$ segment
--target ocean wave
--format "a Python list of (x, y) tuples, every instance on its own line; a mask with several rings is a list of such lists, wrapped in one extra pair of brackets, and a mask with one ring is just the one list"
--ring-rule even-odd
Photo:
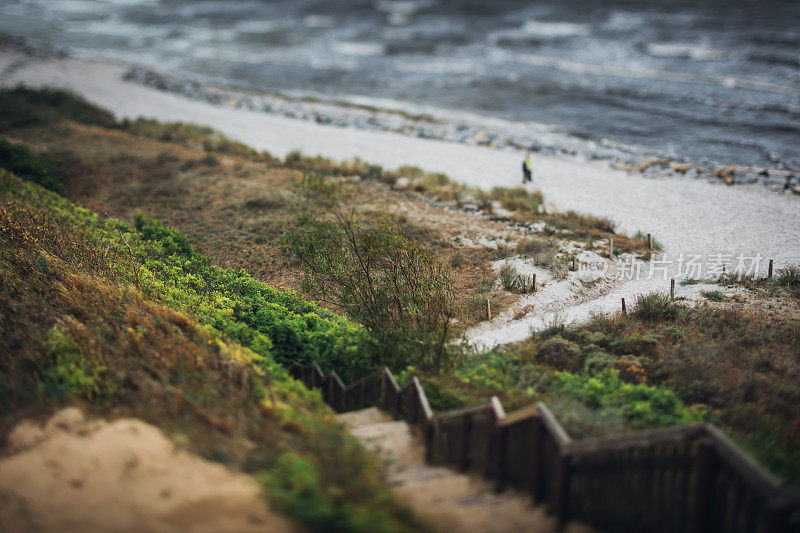
[(695, 60), (721, 60), (740, 59), (743, 57), (742, 53), (734, 50), (716, 49), (700, 45), (695, 45), (679, 43), (648, 43), (645, 48), (650, 55), (658, 57), (662, 57), (685, 58)]
[(381, 56), (385, 54), (386, 49), (384, 43), (374, 42), (335, 41), (331, 45), (331, 47), (334, 51), (343, 55), (360, 57)]
[(589, 26), (583, 24), (564, 22), (546, 22), (535, 20), (528, 20), (521, 27), (494, 31), (489, 33), (487, 37), (487, 42), (492, 45), (499, 45), (504, 43), (542, 41), (563, 39), (580, 37), (589, 35), (590, 31)]
[(521, 53), (513, 55), (516, 61), (536, 66), (553, 68), (566, 72), (578, 74), (589, 74), (636, 78), (642, 78), (672, 82), (719, 85), (730, 88), (740, 88), (757, 91), (800, 96), (800, 88), (792, 86), (740, 77), (688, 73), (641, 67), (623, 66), (611, 64), (602, 64), (565, 60), (551, 56)]

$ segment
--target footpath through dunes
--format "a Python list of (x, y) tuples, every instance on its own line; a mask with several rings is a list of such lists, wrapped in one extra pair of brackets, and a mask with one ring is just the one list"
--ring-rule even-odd
[[(397, 496), (412, 507), (417, 514), (426, 519), (440, 531), (453, 531), (469, 533), (548, 532), (557, 530), (556, 518), (545, 513), (544, 505), (534, 506), (529, 496), (509, 491), (497, 494), (491, 484), (473, 475), (459, 473), (451, 468), (426, 464), (424, 446), (418, 441), (406, 421), (398, 421), (374, 407), (338, 415), (338, 419), (371, 451), (377, 454), (386, 466), (388, 482)], [(592, 531), (587, 527), (571, 523), (560, 531), (578, 533)]]

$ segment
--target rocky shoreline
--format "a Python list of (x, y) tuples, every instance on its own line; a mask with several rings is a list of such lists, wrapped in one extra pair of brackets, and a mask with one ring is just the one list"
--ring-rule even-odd
[(415, 137), (500, 149), (530, 150), (535, 153), (576, 157), (585, 160), (604, 160), (613, 168), (647, 176), (677, 175), (719, 181), (728, 185), (761, 183), (779, 192), (792, 192), (800, 195), (800, 174), (780, 169), (728, 166), (706, 168), (687, 161), (675, 160), (656, 153), (649, 153), (608, 140), (597, 141), (573, 137), (539, 125), (515, 123), (481, 117), (481, 125), (463, 118), (433, 115), (345, 102), (328, 101), (307, 97), (293, 97), (282, 94), (251, 91), (225, 86), (207, 83), (186, 77), (160, 73), (143, 67), (132, 67), (124, 75), (124, 80), (216, 105), (249, 110), (340, 127), (393, 132)]

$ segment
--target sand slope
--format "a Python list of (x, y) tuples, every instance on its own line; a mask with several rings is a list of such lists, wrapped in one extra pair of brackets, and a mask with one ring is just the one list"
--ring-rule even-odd
[(288, 519), (269, 513), (255, 483), (248, 477), (184, 452), (175, 450), (173, 443), (155, 427), (133, 419), (122, 419), (111, 422), (85, 420), (78, 408), (68, 408), (57, 413), (43, 426), (23, 421), (10, 435), (9, 455), (0, 460), (0, 530), (7, 532), (159, 532), (287, 532), (299, 530)]

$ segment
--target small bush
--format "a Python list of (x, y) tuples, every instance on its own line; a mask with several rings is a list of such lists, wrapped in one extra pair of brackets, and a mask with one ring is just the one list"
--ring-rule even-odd
[(20, 87), (12, 89), (0, 90), (0, 131), (29, 126), (50, 126), (59, 120), (68, 120), (111, 128), (116, 127), (116, 121), (110, 112), (92, 104), (76, 94), (60, 89), (32, 89), (24, 87)]
[(517, 252), (523, 255), (536, 256), (539, 254), (547, 253), (551, 252), (554, 247), (552, 243), (544, 239), (536, 238), (522, 238), (517, 244)]
[(552, 392), (576, 399), (595, 409), (621, 408), (627, 421), (635, 428), (675, 425), (702, 421), (705, 413), (701, 410), (686, 407), (671, 390), (661, 387), (628, 383), (621, 380), (616, 370), (607, 370), (594, 375), (579, 375), (563, 372), (558, 374)]
[(678, 315), (680, 307), (671, 300), (668, 295), (659, 293), (650, 293), (650, 294), (638, 296), (633, 314), (638, 318), (649, 321), (659, 321), (674, 320)]
[(782, 286), (793, 287), (800, 287), (800, 267), (788, 267), (778, 271), (775, 279), (775, 283)]
[(578, 346), (568, 340), (558, 337), (551, 337), (540, 345), (536, 352), (536, 360), (542, 363), (560, 370), (578, 371), (584, 366), (585, 357)]
[(507, 263), (500, 268), (499, 275), (504, 288), (509, 291), (520, 294), (526, 294), (535, 291), (535, 277), (532, 275), (526, 275), (518, 273), (514, 267)]
[(23, 145), (12, 143), (0, 138), (0, 166), (17, 175), (55, 192), (61, 192), (63, 188), (60, 178), (55, 170), (43, 157)]
[(709, 291), (701, 291), (701, 295), (707, 299), (707, 300), (717, 302), (721, 302), (726, 300), (726, 296), (722, 291), (716, 290), (711, 290)]
[(524, 187), (507, 188), (501, 187), (494, 187), (489, 194), (489, 198), (495, 201), (499, 201), (502, 207), (511, 211), (517, 211), (522, 213), (533, 214), (539, 213), (544, 203), (543, 194), (539, 191), (528, 192)]

